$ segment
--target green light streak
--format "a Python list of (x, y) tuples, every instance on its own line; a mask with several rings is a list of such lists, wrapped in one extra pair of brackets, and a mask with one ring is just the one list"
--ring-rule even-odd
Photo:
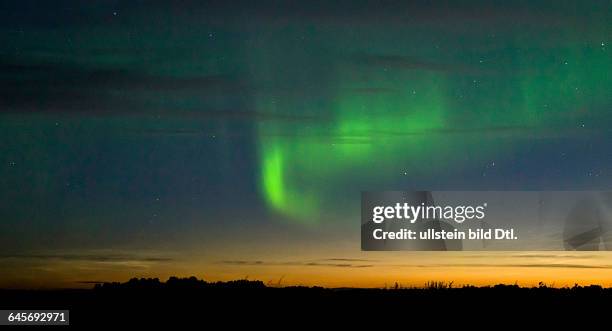
[[(336, 201), (339, 188), (358, 187), (364, 190), (372, 189), (372, 183), (377, 183), (378, 188), (398, 189), (393, 183), (406, 183), (404, 175), (433, 177), (458, 175), (463, 169), (481, 169), (493, 159), (499, 164), (523, 148), (526, 141), (540, 132), (562, 135), (576, 129), (581, 120), (603, 116), (601, 110), (610, 100), (609, 87), (612, 83), (608, 74), (612, 68), (609, 54), (600, 42), (586, 45), (574, 41), (582, 39), (569, 31), (566, 39), (544, 34), (538, 39), (507, 36), (495, 49), (482, 55), (485, 61), (474, 61), (470, 48), (462, 56), (437, 59), (442, 63), (465, 60), (473, 63), (455, 70), (430, 70), (426, 68), (386, 68), (382, 65), (356, 67), (339, 63), (325, 74), (313, 96), (296, 94), (255, 95), (256, 111), (320, 116), (323, 120), (289, 122), (263, 121), (257, 124), (257, 132), (261, 171), (260, 185), (263, 198), (271, 209), (300, 224), (315, 224), (334, 207), (329, 201)], [(289, 50), (277, 45), (254, 56), (253, 76), (255, 81), (273, 82), (271, 86), (282, 87), (301, 81), (312, 82), (312, 77), (300, 70), (290, 73), (279, 71), (277, 67), (294, 68), (295, 63), (325, 63), (326, 54), (314, 59), (304, 55), (304, 50)], [(391, 52), (388, 45), (378, 45), (387, 50), (379, 53), (411, 54), (416, 50), (399, 45)], [(278, 52), (291, 60), (288, 65), (271, 61), (269, 54)], [(496, 131), (496, 128), (516, 128), (516, 131)], [(315, 49), (307, 54), (316, 54), (321, 50)]]

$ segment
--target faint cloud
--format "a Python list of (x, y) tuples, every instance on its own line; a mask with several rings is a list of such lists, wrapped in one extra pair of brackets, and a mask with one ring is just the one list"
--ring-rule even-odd
[(449, 73), (453, 72), (462, 73), (485, 73), (491, 71), (479, 67), (466, 64), (456, 63), (445, 63), (428, 60), (412, 56), (377, 54), (356, 54), (351, 59), (354, 64), (365, 66), (380, 67), (388, 69), (399, 70), (416, 70), (440, 72), (444, 72)]
[[(331, 259), (326, 259), (311, 261), (285, 261), (281, 262), (277, 261), (261, 261), (257, 260), (253, 261), (245, 260), (228, 260), (216, 262), (220, 264), (238, 266), (307, 266), (328, 267), (351, 268), (364, 268), (373, 267), (373, 264), (350, 263), (351, 262), (365, 262), (370, 260), (352, 259), (333, 258)], [(347, 262), (345, 263), (339, 263), (341, 262)]]
[(583, 255), (561, 254), (560, 255), (554, 254), (518, 254), (516, 255), (512, 255), (512, 257), (521, 258), (563, 258), (584, 259), (591, 259), (597, 257), (594, 255)]
[(612, 269), (612, 265), (598, 265), (576, 264), (554, 263), (546, 264), (548, 263), (526, 264), (497, 264), (475, 263), (456, 263), (458, 264), (449, 263), (447, 264), (439, 264), (399, 265), (388, 265), (388, 267), (395, 267), (440, 268), (511, 268), (554, 268), (577, 269)]
[(377, 260), (366, 259), (348, 258), (328, 258), (330, 259), (325, 259), (323, 260), (330, 261), (340, 261), (357, 262), (374, 262)]
[(13, 254), (11, 255), (0, 255), (0, 259), (24, 259), (47, 260), (83, 261), (90, 262), (114, 262), (118, 263), (129, 262), (167, 262), (175, 260), (169, 257), (155, 256), (143, 256), (132, 254)]

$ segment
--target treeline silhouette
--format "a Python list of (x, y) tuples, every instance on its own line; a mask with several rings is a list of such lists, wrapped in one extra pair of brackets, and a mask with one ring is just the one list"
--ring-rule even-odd
[[(555, 287), (542, 283), (532, 287), (500, 284), (492, 286), (456, 286), (451, 282), (428, 282), (422, 287), (405, 287), (398, 283), (382, 288), (332, 288), (297, 286), (268, 286), (263, 281), (242, 279), (224, 282), (210, 282), (193, 277), (183, 278), (171, 277), (164, 282), (156, 278), (133, 278), (126, 282), (110, 282), (98, 283), (89, 289), (35, 290), (0, 290), (0, 309), (70, 309), (70, 323), (84, 326), (117, 325), (127, 323), (138, 325), (156, 323), (161, 320), (173, 323), (176, 319), (195, 323), (212, 322), (250, 325), (256, 322), (281, 323), (281, 317), (301, 321), (316, 321), (345, 319), (350, 317), (365, 320), (376, 318), (402, 318), (402, 316), (435, 317), (432, 321), (439, 323), (452, 320), (446, 318), (439, 320), (440, 316), (455, 316), (459, 319), (476, 315), (480, 318), (501, 315), (514, 318), (521, 316), (543, 316), (546, 311), (553, 311), (555, 316), (572, 316), (586, 309), (592, 316), (612, 305), (612, 288), (604, 288), (597, 285), (583, 286)], [(606, 311), (597, 316), (608, 316)]]
[(425, 283), (423, 287), (417, 287), (413, 286), (405, 287), (396, 282), (392, 286), (380, 288), (326, 288), (318, 286), (267, 286), (263, 281), (243, 279), (226, 281), (207, 282), (194, 276), (182, 278), (172, 276), (164, 283), (158, 278), (133, 278), (126, 282), (111, 282), (95, 283), (93, 290), (98, 291), (139, 290), (207, 290), (234, 289), (251, 290), (256, 289), (263, 290), (267, 289), (277, 291), (281, 289), (288, 291), (296, 290), (320, 292), (325, 291), (345, 294), (353, 292), (361, 292), (384, 293), (390, 290), (402, 291), (407, 294), (414, 293), (424, 293), (437, 291), (484, 292), (525, 292), (567, 294), (587, 293), (592, 294), (612, 295), (612, 288), (605, 288), (600, 285), (589, 285), (583, 286), (576, 284), (570, 287), (566, 286), (560, 287), (551, 286), (541, 281), (537, 286), (529, 287), (522, 287), (517, 284), (500, 284), (488, 286), (463, 285), (459, 287), (454, 286), (454, 282), (430, 281)]
[(166, 282), (162, 282), (157, 278), (133, 278), (124, 283), (116, 282), (95, 283), (94, 290), (115, 290), (130, 289), (153, 290), (157, 289), (180, 290), (205, 289), (227, 289), (231, 288), (240, 289), (260, 289), (266, 287), (263, 281), (242, 279), (223, 282), (208, 282), (199, 279), (194, 276), (186, 278), (179, 278), (172, 275)]

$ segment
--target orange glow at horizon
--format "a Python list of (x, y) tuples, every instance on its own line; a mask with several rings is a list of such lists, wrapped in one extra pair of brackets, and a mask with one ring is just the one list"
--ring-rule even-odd
[(133, 277), (158, 278), (163, 281), (172, 276), (184, 277), (193, 276), (209, 281), (224, 281), (238, 279), (260, 280), (270, 286), (290, 286), (294, 285), (336, 287), (394, 287), (396, 282), (401, 287), (423, 287), (429, 281), (453, 282), (453, 286), (471, 285), (518, 284), (522, 286), (536, 286), (541, 282), (557, 287), (598, 284), (607, 287), (612, 286), (612, 266), (608, 263), (612, 258), (612, 254), (605, 252), (374, 252), (359, 252), (350, 256), (304, 254), (300, 257), (282, 258), (272, 255), (265, 259), (246, 259), (201, 257), (184, 255), (174, 259), (138, 259), (110, 261), (70, 260), (60, 258), (47, 260), (25, 259), (14, 259), (5, 261), (6, 268), (0, 277), (0, 288), (85, 288), (93, 286), (93, 282), (104, 281), (124, 282)]

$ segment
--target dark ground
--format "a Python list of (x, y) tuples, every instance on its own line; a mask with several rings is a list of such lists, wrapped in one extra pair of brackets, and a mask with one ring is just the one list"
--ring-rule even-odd
[(520, 321), (531, 323), (537, 318), (548, 326), (578, 321), (581, 330), (586, 323), (606, 321), (612, 309), (612, 289), (598, 286), (563, 288), (553, 288), (543, 285), (532, 288), (522, 288), (515, 285), (498, 285), (490, 287), (450, 287), (446, 284), (434, 283), (425, 288), (357, 289), (329, 289), (317, 287), (266, 287), (262, 282), (242, 280), (222, 283), (208, 283), (192, 278), (183, 279), (171, 278), (165, 283), (155, 279), (134, 279), (126, 283), (112, 283), (98, 284), (92, 289), (42, 290), (0, 290), (0, 309), (70, 309), (70, 327), (94, 328), (104, 326), (119, 326), (125, 323), (136, 326), (182, 325), (199, 326), (223, 325), (228, 326), (280, 326), (290, 328), (307, 325), (322, 325), (329, 323), (372, 325), (382, 328), (389, 323), (407, 326), (425, 323), (432, 326), (463, 324), (475, 325), (484, 324), (494, 328), (502, 327)]

